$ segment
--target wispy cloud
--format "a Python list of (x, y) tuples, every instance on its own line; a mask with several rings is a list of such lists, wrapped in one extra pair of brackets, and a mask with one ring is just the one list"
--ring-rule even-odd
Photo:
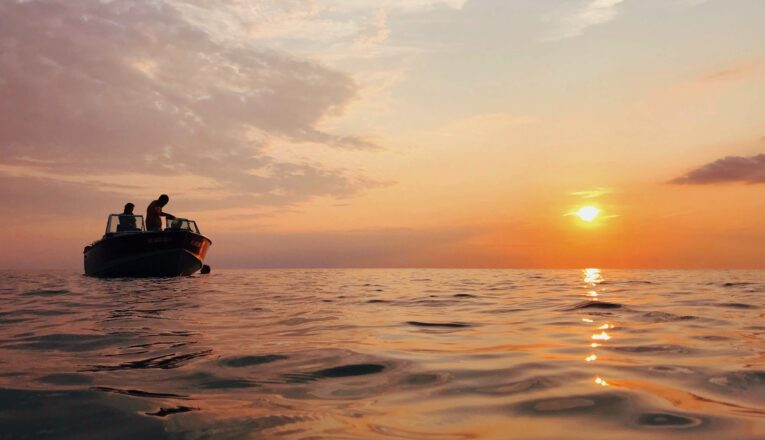
[(600, 197), (604, 195), (609, 194), (613, 192), (613, 190), (606, 188), (599, 187), (590, 190), (576, 191), (571, 193), (571, 195), (587, 199), (596, 198)]
[(587, 3), (572, 13), (559, 19), (558, 26), (547, 38), (548, 41), (557, 41), (576, 37), (580, 35), (588, 28), (608, 22), (614, 19), (619, 13), (618, 7), (625, 0), (588, 0)]
[(765, 154), (761, 154), (750, 157), (734, 156), (729, 156), (722, 158), (701, 166), (678, 178), (671, 180), (670, 183), (677, 184), (709, 184), (735, 182), (752, 183), (765, 183)]

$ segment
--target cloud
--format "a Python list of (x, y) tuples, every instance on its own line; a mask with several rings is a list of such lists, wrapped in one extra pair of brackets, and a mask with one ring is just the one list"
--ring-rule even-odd
[(386, 10), (381, 8), (374, 15), (369, 22), (368, 27), (360, 31), (356, 40), (357, 44), (364, 46), (382, 43), (388, 39), (390, 32), (387, 21), (387, 15)]
[[(284, 52), (260, 47), (251, 40), (226, 39), (222, 20), (217, 34), (191, 20), (185, 9), (205, 10), (206, 2), (95, 2), (84, 0), (56, 1), (0, 2), (0, 165), (24, 165), (31, 170), (28, 176), (68, 181), (66, 176), (82, 176), (82, 182), (102, 175), (126, 177), (145, 174), (150, 185), (152, 175), (198, 176), (206, 185), (221, 186), (231, 195), (248, 194), (265, 202), (288, 203), (319, 195), (343, 196), (369, 186), (372, 180), (345, 170), (337, 170), (315, 164), (280, 162), (265, 151), (283, 140), (295, 143), (318, 143), (341, 149), (371, 150), (379, 147), (360, 136), (338, 135), (318, 129), (322, 120), (340, 114), (358, 93), (358, 86), (349, 76), (312, 61), (298, 59)], [(249, 174), (247, 170), (267, 166), (273, 170), (269, 179)], [(245, 2), (231, 1), (226, 4), (245, 8)]]
[(576, 37), (580, 35), (587, 29), (593, 26), (603, 24), (612, 20), (618, 15), (618, 6), (625, 0), (589, 0), (586, 4), (569, 15), (560, 19), (557, 29), (546, 39), (549, 41), (557, 41)]
[(598, 187), (593, 189), (580, 191), (571, 192), (571, 195), (579, 197), (586, 199), (597, 198), (609, 194), (613, 192), (613, 189)]
[(685, 175), (672, 180), (670, 183), (677, 184), (708, 184), (734, 182), (753, 183), (765, 183), (765, 154), (760, 154), (751, 157), (731, 156), (722, 158), (694, 169)]

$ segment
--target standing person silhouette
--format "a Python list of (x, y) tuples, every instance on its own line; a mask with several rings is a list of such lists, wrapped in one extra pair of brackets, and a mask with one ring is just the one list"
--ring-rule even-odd
[(165, 194), (161, 194), (158, 199), (151, 202), (147, 208), (146, 227), (148, 231), (160, 231), (162, 227), (161, 218), (163, 215), (167, 220), (176, 219), (173, 215), (162, 211), (162, 209), (169, 201), (169, 197)]

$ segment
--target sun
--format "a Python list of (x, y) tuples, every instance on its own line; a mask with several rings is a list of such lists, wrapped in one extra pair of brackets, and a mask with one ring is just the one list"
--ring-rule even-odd
[(582, 220), (586, 222), (591, 222), (597, 218), (601, 210), (592, 206), (584, 206), (578, 210), (575, 214), (577, 216)]

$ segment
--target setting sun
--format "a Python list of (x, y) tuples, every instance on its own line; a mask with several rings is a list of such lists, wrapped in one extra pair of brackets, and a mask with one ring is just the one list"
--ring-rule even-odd
[(600, 214), (600, 209), (592, 206), (586, 206), (579, 209), (575, 214), (577, 216), (582, 220), (587, 222), (591, 222)]

